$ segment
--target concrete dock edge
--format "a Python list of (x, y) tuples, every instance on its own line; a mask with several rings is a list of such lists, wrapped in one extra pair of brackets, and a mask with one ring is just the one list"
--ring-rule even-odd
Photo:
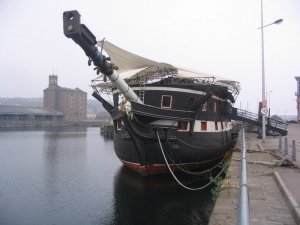
[(300, 210), (299, 206), (297, 202), (294, 198), (291, 193), (286, 186), (278, 172), (274, 172), (274, 176), (273, 177), (278, 186), (280, 190), (280, 191), (287, 202), (289, 208), (297, 224), (300, 225)]

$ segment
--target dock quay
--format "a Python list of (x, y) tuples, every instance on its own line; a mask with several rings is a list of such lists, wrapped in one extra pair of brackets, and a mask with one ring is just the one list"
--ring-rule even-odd
[[(280, 149), (279, 141), (280, 137), (275, 137), (267, 136), (265, 142), (257, 138), (257, 134), (253, 133), (245, 133), (247, 155), (246, 153), (247, 165), (249, 200), (249, 224), (254, 225), (276, 225), (283, 224), (285, 225), (300, 224), (300, 166), (299, 162), (300, 156), (300, 124), (290, 124), (288, 128), (287, 143), (282, 143), (282, 149)], [(240, 147), (238, 144), (235, 151), (233, 151), (232, 158), (225, 178), (223, 182), (219, 196), (216, 201), (215, 206), (210, 218), (209, 225), (227, 225), (238, 224), (238, 208), (240, 172)], [(296, 160), (292, 160), (292, 148), (296, 149)]]

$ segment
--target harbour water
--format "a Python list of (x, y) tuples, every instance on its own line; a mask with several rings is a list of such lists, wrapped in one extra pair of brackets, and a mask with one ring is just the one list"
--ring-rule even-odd
[(113, 141), (100, 136), (100, 128), (72, 127), (59, 127), (57, 128), (38, 128), (4, 129), (0, 130), (0, 225), (83, 225), (103, 225), (165, 224), (186, 224), (207, 224), (213, 208), (213, 203), (210, 188), (200, 191), (193, 192), (185, 190), (173, 181), (170, 175), (147, 177), (142, 177), (124, 168), (116, 156), (113, 149)]

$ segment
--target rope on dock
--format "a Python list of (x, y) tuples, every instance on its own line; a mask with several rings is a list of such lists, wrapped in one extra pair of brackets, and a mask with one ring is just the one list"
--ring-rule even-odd
[[(249, 164), (258, 165), (262, 165), (272, 167), (290, 166), (291, 166), (290, 159), (289, 161), (288, 157), (286, 157), (280, 160), (274, 160), (273, 162), (259, 161), (251, 161), (247, 160), (248, 165)], [(237, 161), (241, 162), (241, 159), (232, 158), (233, 161)]]

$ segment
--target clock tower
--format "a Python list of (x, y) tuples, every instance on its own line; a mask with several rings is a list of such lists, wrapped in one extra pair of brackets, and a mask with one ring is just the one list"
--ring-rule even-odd
[(57, 82), (58, 78), (56, 75), (49, 75), (49, 87), (53, 86), (57, 86)]

